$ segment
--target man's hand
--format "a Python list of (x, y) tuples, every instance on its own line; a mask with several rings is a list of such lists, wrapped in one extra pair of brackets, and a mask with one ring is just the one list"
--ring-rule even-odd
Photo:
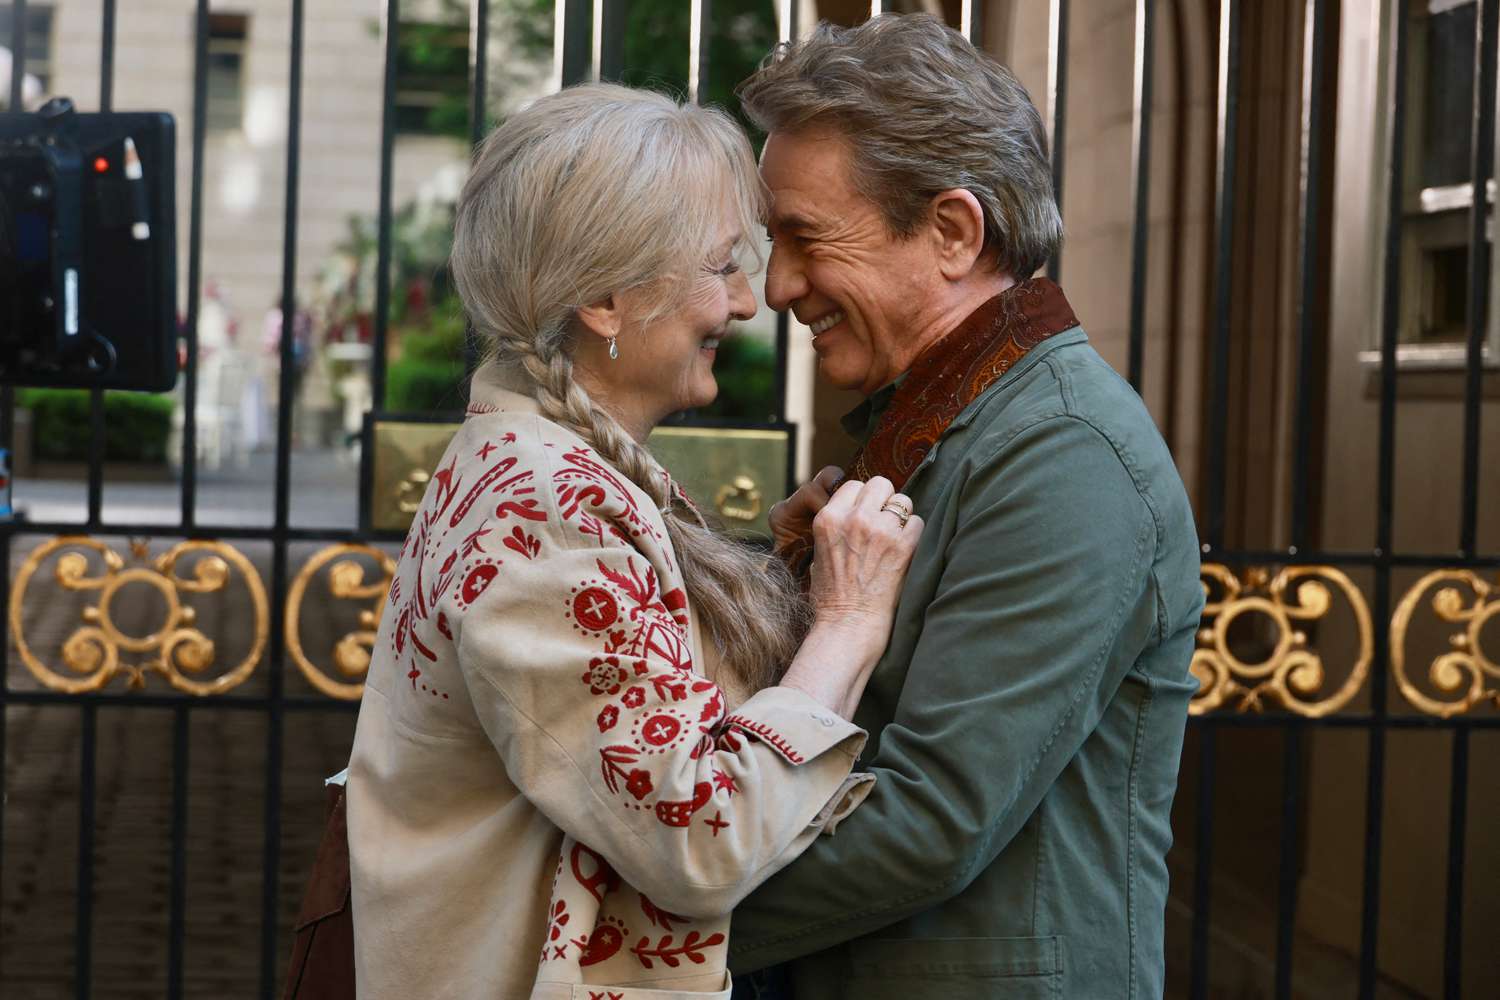
[(829, 501), (836, 485), (844, 478), (844, 471), (836, 466), (826, 466), (809, 481), (803, 485), (790, 497), (774, 505), (769, 512), (768, 520), (775, 551), (785, 557), (802, 553), (812, 546), (812, 526), (815, 517)]

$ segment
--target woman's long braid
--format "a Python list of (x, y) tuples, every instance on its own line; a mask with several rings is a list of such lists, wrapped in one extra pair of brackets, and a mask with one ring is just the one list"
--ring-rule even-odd
[[(592, 400), (574, 379), (572, 360), (561, 347), (544, 358), (534, 337), (523, 333), (500, 334), (495, 338), (501, 355), (524, 368), (534, 386), (534, 395), (543, 413), (589, 442), (600, 456), (644, 491), (661, 511), (693, 608), (728, 663), (751, 691), (774, 684), (798, 648), (811, 619), (804, 597), (779, 559), (770, 559), (709, 527), (694, 509), (672, 502), (667, 477), (653, 456)], [(766, 618), (743, 614), (745, 608), (765, 605), (767, 576), (773, 589), (786, 595)]]

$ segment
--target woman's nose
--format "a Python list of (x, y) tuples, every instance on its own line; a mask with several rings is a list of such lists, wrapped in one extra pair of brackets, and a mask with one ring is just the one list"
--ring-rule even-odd
[(745, 273), (741, 271), (735, 273), (735, 279), (730, 286), (730, 308), (731, 316), (738, 320), (745, 321), (754, 317), (758, 310), (758, 304)]

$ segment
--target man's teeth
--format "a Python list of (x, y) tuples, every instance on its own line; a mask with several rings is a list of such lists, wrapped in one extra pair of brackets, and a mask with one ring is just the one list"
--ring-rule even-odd
[(705, 338), (702, 344), (702, 349), (709, 350), (713, 350), (718, 348), (722, 338), (718, 337), (708, 337), (710, 338)]
[(812, 334), (816, 336), (824, 332), (843, 320), (846, 315), (841, 311), (837, 311), (814, 322), (809, 328)]

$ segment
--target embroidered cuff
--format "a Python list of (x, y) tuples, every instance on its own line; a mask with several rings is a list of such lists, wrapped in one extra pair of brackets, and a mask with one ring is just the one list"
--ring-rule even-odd
[(723, 722), (725, 734), (737, 733), (756, 740), (771, 748), (788, 763), (795, 766), (816, 758), (833, 748), (855, 759), (865, 745), (867, 734), (808, 695), (792, 688), (774, 687), (759, 691)]

